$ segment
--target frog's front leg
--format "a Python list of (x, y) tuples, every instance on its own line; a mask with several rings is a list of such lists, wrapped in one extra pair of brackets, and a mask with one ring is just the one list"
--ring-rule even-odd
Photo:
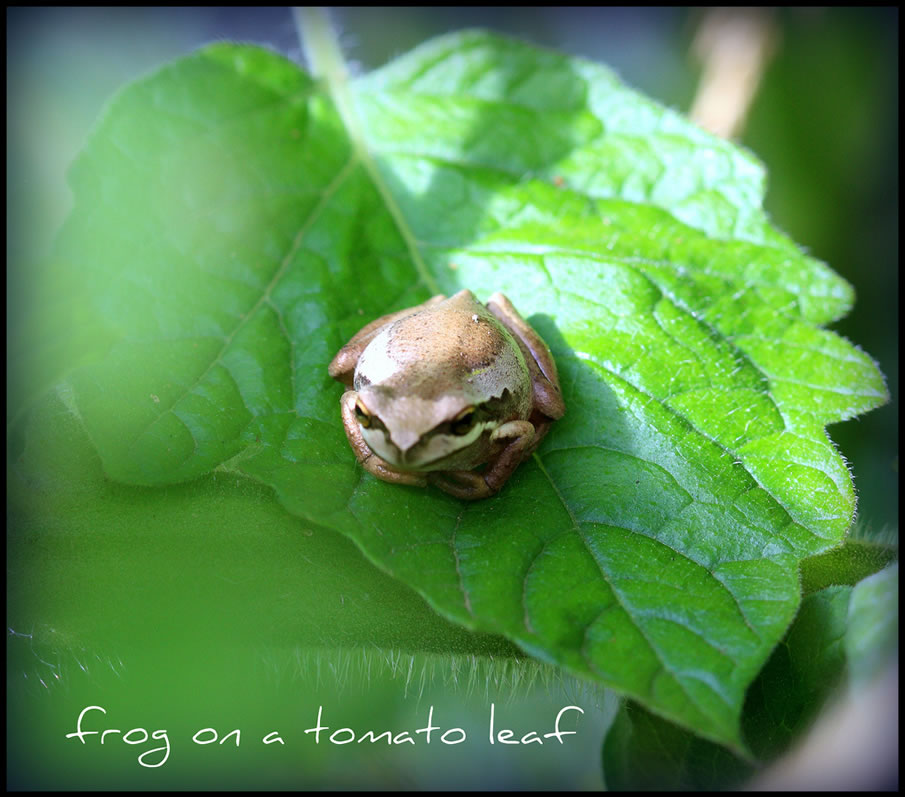
[(442, 471), (430, 473), (428, 479), (430, 483), (458, 498), (469, 500), (475, 500), (488, 497), (499, 491), (522, 461), (535, 447), (536, 428), (528, 421), (519, 420), (508, 422), (497, 428), (491, 436), (491, 442), (511, 440), (489, 464), (487, 468), (481, 473), (470, 471)]
[(365, 469), (379, 479), (390, 482), (418, 486), (424, 486), (428, 483), (425, 474), (414, 472), (403, 472), (393, 469), (385, 460), (374, 454), (361, 435), (360, 427), (355, 415), (355, 407), (358, 396), (357, 391), (351, 390), (345, 392), (341, 399), (341, 413), (344, 427), (349, 441), (358, 460)]

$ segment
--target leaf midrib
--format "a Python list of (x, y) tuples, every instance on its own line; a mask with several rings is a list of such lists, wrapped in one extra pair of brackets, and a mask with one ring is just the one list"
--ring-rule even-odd
[[(687, 700), (719, 727), (721, 723), (689, 693), (681, 679), (671, 668), (661, 654), (660, 650), (650, 639), (641, 625), (634, 619), (634, 615), (625, 602), (620, 592), (613, 584), (608, 574), (594, 553), (578, 521), (550, 473), (546, 470), (540, 457), (534, 454), (539, 468), (546, 478), (569, 516), (573, 524), (572, 530), (578, 535), (587, 554), (594, 563), (622, 611), (631, 619), (633, 625), (637, 630), (658, 662), (662, 671), (668, 674), (678, 687)], [(586, 652), (584, 643), (579, 652), (589, 671), (604, 679), (591, 658)], [(584, 638), (586, 638), (588, 630), (593, 626), (593, 621), (585, 627)], [(725, 703), (725, 697), (714, 692)], [(528, 615), (527, 606), (525, 607), (526, 621)], [(733, 706), (726, 704), (731, 711)], [(623, 690), (624, 685), (618, 687)]]

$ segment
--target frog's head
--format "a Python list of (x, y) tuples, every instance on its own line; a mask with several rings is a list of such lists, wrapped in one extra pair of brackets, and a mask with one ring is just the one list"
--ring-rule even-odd
[(464, 459), (469, 460), (486, 445), (486, 439), (500, 423), (486, 404), (478, 405), (469, 403), (463, 395), (448, 395), (436, 398), (426, 398), (414, 395), (396, 395), (380, 389), (365, 387), (358, 395), (355, 406), (355, 415), (361, 429), (362, 436), (372, 451), (393, 466), (403, 470), (430, 470), (450, 467), (450, 463)]

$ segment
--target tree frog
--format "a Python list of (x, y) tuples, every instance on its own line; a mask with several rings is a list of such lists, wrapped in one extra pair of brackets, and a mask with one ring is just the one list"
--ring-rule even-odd
[(440, 294), (417, 306), (386, 315), (364, 326), (337, 354), (329, 366), (329, 375), (349, 387), (340, 400), (343, 424), (352, 449), (365, 470), (385, 481), (418, 486), (434, 485), (458, 498), (471, 500), (488, 497), (498, 492), (521, 462), (535, 451), (553, 422), (565, 413), (555, 362), (546, 344), (503, 294), (495, 293), (484, 306), (468, 289), (449, 297)]

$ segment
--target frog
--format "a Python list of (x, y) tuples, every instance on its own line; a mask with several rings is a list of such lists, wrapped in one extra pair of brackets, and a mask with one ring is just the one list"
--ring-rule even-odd
[(329, 375), (347, 387), (340, 400), (342, 424), (357, 460), (367, 472), (386, 482), (423, 487), (432, 485), (462, 500), (484, 499), (497, 494), (521, 462), (533, 455), (551, 427), (565, 412), (556, 363), (546, 343), (524, 319), (504, 294), (495, 292), (484, 305), (466, 288), (451, 296), (438, 294), (421, 304), (388, 314), (365, 325), (339, 350), (328, 367)]

